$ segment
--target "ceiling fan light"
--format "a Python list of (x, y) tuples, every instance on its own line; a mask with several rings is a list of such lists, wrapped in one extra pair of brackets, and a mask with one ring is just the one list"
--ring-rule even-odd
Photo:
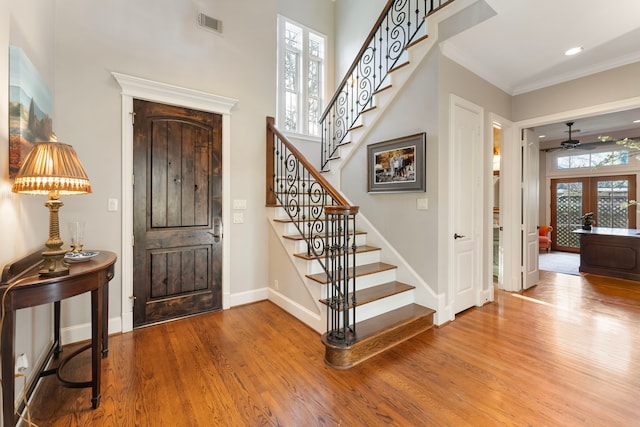
[(565, 53), (566, 56), (572, 56), (577, 54), (584, 50), (584, 48), (580, 46), (576, 47), (574, 47), (567, 50)]

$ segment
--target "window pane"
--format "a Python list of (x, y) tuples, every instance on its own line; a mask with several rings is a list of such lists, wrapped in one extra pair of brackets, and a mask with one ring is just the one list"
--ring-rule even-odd
[(571, 232), (581, 227), (582, 205), (582, 182), (568, 182), (566, 183), (557, 183), (556, 188), (557, 236), (557, 240), (556, 244), (559, 246), (579, 248), (579, 235)]
[(309, 119), (308, 126), (309, 134), (317, 136), (321, 135), (320, 134), (320, 126), (318, 122), (320, 117), (320, 107), (318, 99), (309, 98), (308, 106), (309, 114)]
[(571, 157), (569, 156), (565, 156), (561, 157), (558, 157), (557, 160), (557, 168), (560, 169), (566, 169), (570, 168), (570, 163)]
[(324, 39), (315, 35), (310, 34), (309, 39), (309, 55), (320, 59), (324, 59)]
[(285, 42), (286, 46), (296, 50), (300, 50), (302, 45), (301, 43), (302, 39), (302, 29), (290, 23), (286, 23), (285, 28)]
[(601, 227), (622, 228), (628, 228), (628, 209), (622, 206), (627, 204), (629, 193), (629, 180), (608, 180), (606, 181), (597, 181), (597, 226)]
[(319, 98), (320, 94), (320, 64), (316, 61), (310, 61), (308, 67), (309, 67), (308, 86), (308, 93), (309, 97)]
[(298, 97), (296, 93), (286, 92), (285, 109), (285, 130), (292, 131), (298, 131), (298, 103)]
[(298, 83), (299, 79), (299, 68), (298, 64), (299, 56), (296, 52), (287, 51), (285, 55), (284, 73), (285, 85), (285, 90), (292, 92), (299, 92), (299, 87)]
[(574, 168), (581, 168), (590, 167), (590, 158), (589, 154), (585, 154), (581, 155), (571, 156), (571, 167)]

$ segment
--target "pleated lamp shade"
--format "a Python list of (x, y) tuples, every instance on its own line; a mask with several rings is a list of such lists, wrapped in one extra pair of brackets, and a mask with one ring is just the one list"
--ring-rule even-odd
[(48, 194), (52, 192), (65, 195), (91, 193), (91, 185), (84, 169), (73, 147), (67, 144), (56, 142), (40, 142), (29, 152), (14, 181), (12, 192), (32, 194)]

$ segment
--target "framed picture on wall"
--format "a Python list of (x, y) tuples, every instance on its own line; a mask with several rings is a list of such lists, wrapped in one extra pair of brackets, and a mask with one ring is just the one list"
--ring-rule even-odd
[(14, 46), (10, 46), (9, 55), (9, 126), (9, 177), (13, 179), (17, 174), (25, 158), (36, 142), (43, 142), (50, 141), (53, 133), (53, 107), (51, 91), (43, 78), (21, 48)]
[(379, 192), (426, 192), (426, 169), (425, 164), (426, 132), (369, 145), (367, 149), (368, 181), (368, 192), (372, 193)]

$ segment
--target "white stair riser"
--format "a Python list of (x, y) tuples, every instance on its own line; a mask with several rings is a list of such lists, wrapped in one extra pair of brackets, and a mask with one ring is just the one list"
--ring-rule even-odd
[[(366, 289), (378, 285), (396, 280), (396, 269), (389, 270), (362, 276), (356, 278), (356, 288), (359, 290)], [(325, 289), (326, 285), (319, 285), (324, 288)], [(323, 292), (327, 291), (323, 288)]]
[[(308, 221), (304, 221), (297, 225), (292, 222), (282, 223), (285, 227), (284, 232), (285, 235), (290, 236), (299, 234), (297, 226), (301, 227), (306, 230), (307, 226), (309, 228)], [(311, 224), (317, 231), (318, 227), (322, 227), (320, 233), (323, 233), (324, 228), (325, 224), (324, 221), (318, 221), (321, 223), (316, 225), (315, 221), (311, 221)], [(352, 218), (349, 221), (350, 232), (353, 230), (353, 224), (354, 222)]]
[[(303, 240), (295, 240), (296, 243), (295, 250), (296, 253), (305, 253), (307, 250), (307, 245), (305, 241)], [(362, 246), (366, 244), (366, 234), (357, 234), (356, 237), (356, 245), (358, 246)]]
[(386, 312), (414, 303), (414, 291), (412, 290), (407, 291), (365, 304), (357, 306), (356, 313), (356, 321), (360, 322), (379, 315), (382, 313)]
[[(356, 266), (374, 263), (380, 261), (380, 250), (375, 251), (371, 251), (362, 253), (356, 253)], [(318, 261), (314, 259), (315, 260), (302, 260), (307, 262), (307, 274), (314, 274), (319, 273), (324, 271)], [(349, 262), (351, 262), (351, 258), (350, 256)]]
[[(385, 298), (361, 305), (358, 305), (356, 311), (356, 322), (360, 322), (377, 316), (383, 313), (408, 305), (414, 303), (414, 290), (410, 290), (401, 293), (392, 295)], [(339, 327), (343, 326), (342, 317), (339, 318)]]

